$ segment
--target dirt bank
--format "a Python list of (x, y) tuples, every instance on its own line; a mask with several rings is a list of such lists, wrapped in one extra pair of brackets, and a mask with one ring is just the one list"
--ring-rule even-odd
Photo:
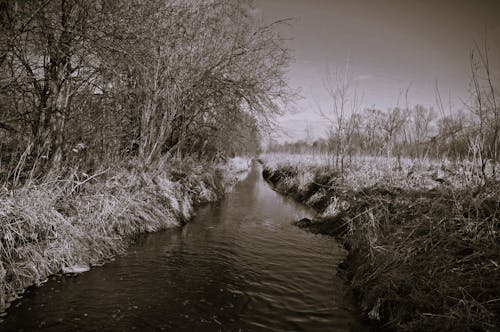
[(276, 190), (314, 208), (319, 213), (316, 220), (301, 220), (297, 225), (312, 231), (339, 237), (350, 251), (343, 265), (362, 308), (370, 318), (378, 320), (388, 329), (406, 331), (497, 331), (500, 327), (500, 245), (499, 235), (500, 197), (500, 183), (491, 183), (481, 186), (456, 188), (446, 185), (437, 186), (432, 189), (389, 186), (382, 183), (353, 189), (336, 172), (324, 167), (275, 166), (264, 168), (263, 174)]

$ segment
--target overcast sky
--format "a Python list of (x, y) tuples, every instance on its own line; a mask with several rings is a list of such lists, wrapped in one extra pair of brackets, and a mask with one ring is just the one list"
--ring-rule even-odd
[[(306, 125), (311, 125), (316, 136), (325, 135), (325, 124), (317, 113), (317, 107), (328, 109), (329, 101), (324, 88), (325, 69), (345, 68), (347, 62), (359, 92), (363, 95), (363, 106), (374, 106), (384, 110), (405, 102), (399, 96), (409, 87), (409, 102), (435, 108), (435, 84), (437, 80), (443, 98), (451, 98), (454, 108), (463, 108), (461, 101), (468, 96), (467, 89), (470, 71), (469, 56), (475, 41), (481, 42), (486, 34), (491, 49), (490, 58), (498, 64), (500, 60), (500, 0), (364, 0), (256, 0), (255, 4), (259, 14), (267, 22), (285, 18), (296, 18), (291, 26), (282, 28), (284, 36), (293, 38), (287, 43), (296, 58), (290, 69), (289, 80), (292, 87), (301, 89), (302, 99), (297, 102), (297, 112), (280, 118), (278, 122), (289, 137), (282, 136), (280, 140), (294, 140), (304, 138)], [(500, 78), (500, 66), (495, 66), (495, 75)]]

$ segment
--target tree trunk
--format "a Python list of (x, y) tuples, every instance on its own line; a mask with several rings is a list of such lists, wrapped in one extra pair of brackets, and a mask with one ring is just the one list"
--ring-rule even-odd
[(50, 141), (49, 145), (51, 150), (51, 155), (50, 164), (52, 169), (56, 170), (60, 168), (63, 159), (64, 145), (64, 130), (66, 122), (68, 104), (69, 102), (69, 93), (67, 84), (61, 84), (56, 81), (50, 82), (51, 96), (50, 111), (51, 115), (50, 120)]

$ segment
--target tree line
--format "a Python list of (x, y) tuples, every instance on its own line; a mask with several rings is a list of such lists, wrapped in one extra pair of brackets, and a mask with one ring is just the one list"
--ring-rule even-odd
[(333, 154), (339, 167), (356, 155), (373, 155), (378, 156), (464, 160), (471, 161), (479, 167), (479, 173), (486, 178), (487, 168), (496, 176), (500, 154), (500, 116), (498, 80), (493, 74), (491, 61), (488, 56), (488, 44), (476, 45), (470, 54), (470, 78), (469, 86), (470, 98), (463, 102), (462, 109), (454, 109), (450, 104), (447, 108), (443, 102), (436, 83), (436, 99), (437, 109), (416, 105), (410, 106), (406, 98), (406, 105), (382, 110), (374, 107), (360, 108), (359, 94), (348, 72), (328, 73), (324, 84), (330, 98), (330, 107), (324, 110), (320, 108), (319, 113), (328, 126), (326, 138), (313, 141), (301, 141), (293, 143), (279, 144), (274, 143), (269, 146), (269, 151), (284, 151), (298, 153), (303, 153), (311, 150)]
[(5, 178), (20, 163), (42, 175), (65, 165), (103, 163), (135, 156), (146, 166), (164, 155), (195, 155), (201, 158), (213, 158), (218, 155), (251, 152), (258, 148), (261, 128), (280, 112), (289, 95), (284, 75), (290, 59), (290, 54), (276, 28), (281, 22), (265, 25), (255, 14), (251, 1), (215, 0), (123, 0), (119, 1), (103, 0), (0, 0), (0, 170)]

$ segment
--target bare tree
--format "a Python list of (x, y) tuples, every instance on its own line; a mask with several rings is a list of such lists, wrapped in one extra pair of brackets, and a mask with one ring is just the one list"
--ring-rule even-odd
[(407, 120), (407, 113), (405, 110), (398, 107), (396, 107), (389, 110), (386, 114), (384, 123), (382, 127), (384, 134), (384, 143), (386, 151), (387, 156), (393, 156), (396, 145), (401, 134), (405, 124)]
[(471, 75), (470, 89), (472, 102), (469, 106), (471, 111), (475, 115), (478, 122), (478, 131), (476, 136), (472, 142), (480, 154), (479, 157), (482, 175), (486, 178), (486, 167), (489, 159), (491, 159), (493, 175), (496, 175), (496, 168), (498, 161), (499, 148), (498, 143), (500, 132), (500, 109), (497, 101), (499, 97), (496, 87), (496, 83), (492, 74), (487, 42), (485, 40), (482, 46), (476, 44), (470, 55)]
[(330, 125), (329, 133), (330, 139), (333, 143), (335, 154), (335, 165), (340, 168), (343, 175), (344, 168), (344, 160), (348, 146), (353, 130), (354, 123), (351, 116), (358, 111), (360, 102), (358, 93), (353, 81), (348, 64), (345, 69), (341, 71), (337, 70), (334, 74), (328, 70), (324, 83), (325, 88), (330, 98), (331, 104), (330, 108), (326, 111), (320, 108), (319, 113)]
[(11, 116), (6, 120), (20, 127), (29, 126), (31, 134), (30, 140), (35, 147), (49, 159), (51, 168), (60, 167), (63, 157), (65, 144), (65, 129), (72, 112), (72, 102), (78, 94), (88, 94), (93, 90), (92, 83), (97, 75), (96, 66), (98, 62), (95, 57), (95, 46), (92, 42), (100, 27), (97, 23), (104, 21), (97, 1), (84, 2), (72, 0), (36, 1), (27, 2), (13, 0), (4, 2), (4, 17), (7, 22), (5, 32), (7, 37), (2, 42), (3, 57), (2, 70), (4, 84), (1, 91), (7, 101), (3, 106), (9, 110), (5, 113)]
[[(200, 127), (215, 135), (219, 131), (218, 124), (226, 120), (234, 122), (234, 113), (245, 113), (264, 122), (268, 117), (281, 112), (280, 103), (287, 98), (287, 85), (284, 80), (284, 71), (289, 59), (288, 51), (283, 46), (281, 38), (274, 31), (274, 25), (262, 26), (250, 15), (244, 3), (224, 0), (208, 0), (188, 4), (182, 1), (157, 2), (158, 8), (148, 17), (143, 16), (141, 22), (136, 28), (141, 40), (146, 40), (148, 46), (138, 51), (134, 56), (140, 60), (130, 62), (132, 66), (137, 66), (134, 72), (139, 88), (136, 92), (140, 105), (139, 153), (146, 164), (156, 159), (163, 152), (181, 151), (186, 143), (192, 140), (193, 135), (198, 136)], [(144, 20), (154, 26), (154, 39), (140, 33)], [(125, 58), (135, 59), (125, 54)]]
[(145, 165), (149, 165), (163, 154), (193, 153), (202, 155), (214, 148), (228, 151), (247, 150), (246, 144), (255, 148), (260, 129), (269, 123), (274, 116), (282, 113), (290, 95), (285, 78), (285, 71), (290, 59), (290, 54), (276, 28), (287, 20), (264, 25), (254, 14), (250, 1), (206, 0), (188, 2), (180, 0), (124, 1), (37, 0), (33, 1), (4, 0), (0, 2), (0, 23), (4, 32), (0, 37), (0, 139), (0, 149), (7, 151), (12, 161), (29, 147), (32, 154), (46, 157), (48, 168), (58, 169), (62, 164), (81, 159), (73, 156), (74, 145), (80, 142), (93, 151), (87, 154), (105, 158), (118, 157), (122, 154), (138, 154)]

